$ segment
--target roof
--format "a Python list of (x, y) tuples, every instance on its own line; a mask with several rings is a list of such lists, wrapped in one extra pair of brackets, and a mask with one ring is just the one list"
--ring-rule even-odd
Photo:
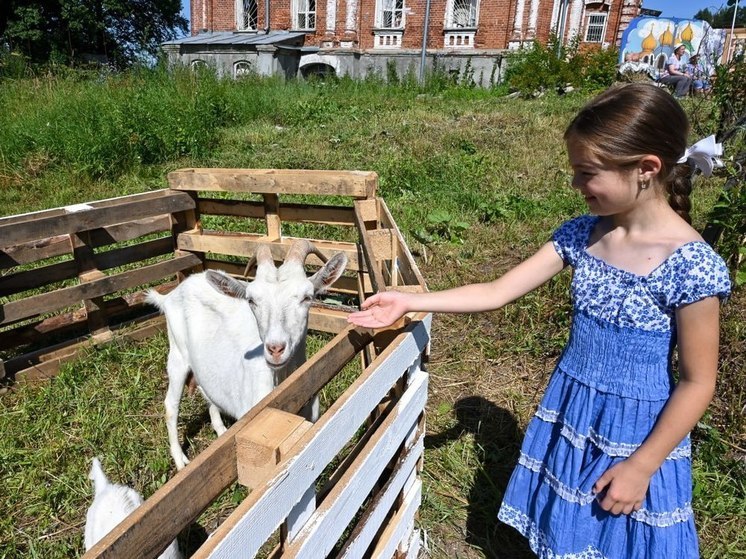
[(220, 32), (204, 33), (164, 42), (163, 45), (266, 45), (279, 43), (303, 37), (305, 37), (305, 33), (301, 32), (271, 31), (269, 33), (259, 32)]

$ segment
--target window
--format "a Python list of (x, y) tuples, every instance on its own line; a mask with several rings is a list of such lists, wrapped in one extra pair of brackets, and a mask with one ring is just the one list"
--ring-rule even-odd
[(294, 4), (295, 6), (294, 20), (295, 24), (295, 29), (316, 29), (316, 0), (295, 0)]
[(587, 23), (587, 27), (585, 41), (588, 42), (595, 42), (599, 43), (603, 41), (607, 14), (603, 13), (597, 13), (595, 14), (589, 14)]
[(246, 61), (239, 61), (234, 64), (233, 69), (233, 74), (234, 78), (240, 78), (244, 76), (249, 76), (253, 74), (253, 68), (250, 62)]
[(378, 8), (376, 22), (376, 27), (384, 29), (400, 29), (404, 27), (404, 0), (378, 0)]
[(450, 0), (447, 13), (446, 28), (473, 28), (477, 27), (477, 20), (478, 0)]
[(256, 30), (258, 23), (258, 13), (257, 0), (236, 0), (236, 18), (237, 30)]

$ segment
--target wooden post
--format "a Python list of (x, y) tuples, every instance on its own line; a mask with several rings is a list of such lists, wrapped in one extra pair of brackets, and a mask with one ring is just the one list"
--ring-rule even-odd
[[(69, 235), (74, 258), (78, 271), (78, 276), (81, 283), (85, 283), (107, 277), (104, 273), (99, 270), (96, 263), (91, 241), (90, 232), (86, 231)], [(84, 304), (89, 331), (94, 342), (102, 342), (110, 340), (113, 335), (108, 324), (105, 301), (103, 295), (83, 300)]]

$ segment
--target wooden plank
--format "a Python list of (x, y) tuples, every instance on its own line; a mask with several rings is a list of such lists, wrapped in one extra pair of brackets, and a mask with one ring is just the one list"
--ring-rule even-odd
[[(63, 255), (71, 252), (67, 233), (0, 249), (0, 269), (5, 269)], [(160, 216), (150, 217), (91, 230), (91, 246), (97, 248), (111, 244), (129, 241), (136, 238), (158, 232), (170, 230), (170, 218), (167, 214)]]
[[(106, 275), (95, 267), (93, 248), (89, 246), (89, 236), (87, 232), (79, 232), (70, 236), (74, 257), (78, 270), (78, 274), (81, 284), (90, 283), (104, 279)], [(83, 301), (86, 314), (89, 332), (94, 339), (102, 339), (107, 340), (111, 338), (111, 332), (108, 326), (103, 294), (87, 298)]]
[[(354, 226), (354, 212), (352, 207), (325, 205), (320, 205), (283, 202), (279, 207), (278, 215), (283, 222), (311, 223), (338, 226)], [(228, 200), (221, 199), (199, 198), (198, 209), (202, 214), (228, 216), (260, 219), (264, 218), (264, 210), (263, 203), (254, 201)]]
[(279, 215), (279, 198), (277, 194), (263, 194), (264, 203), (265, 221), (267, 236), (270, 240), (277, 241), (281, 240), (282, 235), (281, 230), (281, 221)]
[(371, 559), (389, 559), (393, 557), (399, 547), (405, 542), (409, 543), (414, 521), (415, 515), (421, 503), (422, 495), (422, 482), (418, 479), (410, 492), (405, 495), (403, 504), (387, 525), (379, 540), (378, 544), (370, 555)]
[(116, 274), (83, 284), (63, 288), (47, 293), (36, 295), (7, 303), (0, 308), (0, 324), (7, 324), (20, 320), (67, 307), (77, 304), (83, 300), (110, 294), (168, 277), (179, 271), (200, 264), (200, 259), (195, 255), (186, 253), (169, 260)]
[(154, 557), (167, 547), (183, 528), (196, 519), (237, 477), (235, 454), (235, 435), (265, 408), (269, 406), (296, 414), (308, 400), (308, 395), (317, 392), (339, 372), (372, 338), (370, 331), (349, 326), (338, 335), (224, 433), (158, 490), (112, 532), (85, 554), (84, 559), (98, 557), (112, 559), (135, 557)]
[(377, 262), (374, 258), (374, 250), (372, 246), (370, 238), (368, 236), (368, 229), (358, 202), (355, 202), (355, 217), (365, 260), (374, 292), (378, 292), (384, 290), (386, 285)]
[[(395, 340), (327, 411), (298, 443), (302, 450), (280, 466), (274, 478), (266, 485), (253, 491), (216, 530), (208, 541), (194, 554), (192, 558), (253, 556), (287, 516), (295, 503), (367, 418), (370, 411), (385, 395), (393, 383), (401, 376), (412, 361), (418, 358), (429, 342), (430, 314), (422, 320), (409, 325)], [(307, 391), (306, 396), (314, 391)]]
[(380, 215), (383, 226), (391, 230), (398, 240), (398, 268), (405, 284), (422, 286), (423, 291), (427, 291), (425, 280), (416, 264), (411, 252), (395, 222), (388, 208), (383, 200), (379, 198)]
[(374, 196), (377, 188), (377, 176), (376, 172), (358, 171), (274, 169), (229, 169), (207, 168), (187, 168), (168, 173), (168, 181), (171, 188), (176, 190), (250, 192), (261, 194), (305, 194), (350, 196), (354, 198), (369, 198)]
[[(283, 261), (294, 239), (288, 236), (279, 241), (267, 241), (263, 235), (243, 233), (221, 233), (206, 230), (201, 233), (192, 231), (181, 233), (177, 239), (177, 247), (182, 250), (205, 253), (210, 252), (218, 254), (247, 257), (252, 257), (259, 245), (265, 244), (269, 246), (273, 259), (277, 262)], [(326, 241), (315, 239), (308, 239), (328, 258), (339, 251), (347, 254), (348, 260), (346, 270), (356, 272), (359, 268), (359, 264), (356, 246), (352, 243)], [(310, 254), (307, 260), (308, 264), (322, 267), (323, 263), (315, 254)]]
[(151, 193), (146, 197), (127, 197), (119, 199), (116, 205), (101, 206), (91, 202), (89, 209), (47, 217), (30, 217), (24, 221), (10, 221), (0, 220), (0, 236), (7, 247), (39, 239), (44, 239), (62, 234), (70, 234), (143, 218), (194, 208), (194, 202), (189, 194), (163, 190)]
[(252, 422), (243, 428), (235, 437), (238, 482), (249, 488), (256, 488), (267, 479), (279, 462), (285, 459), (302, 435), (306, 433), (312, 424), (300, 416), (272, 408), (266, 408), (257, 415)]
[[(52, 283), (60, 282), (77, 276), (77, 266), (75, 260), (71, 260), (3, 276), (0, 276), (0, 296), (6, 296), (25, 291), (35, 289)], [(173, 242), (170, 237), (164, 237), (129, 246), (92, 255), (93, 265), (100, 270), (105, 270), (158, 256), (171, 253)], [(68, 253), (70, 246), (68, 241)]]
[(350, 536), (339, 554), (340, 559), (355, 559), (363, 556), (367, 550), (389, 514), (397, 499), (424, 452), (424, 433), (420, 433), (419, 437), (412, 446), (405, 450), (395, 467), (391, 477), (384, 485), (382, 489), (373, 499), (357, 523)]
[(373, 258), (377, 261), (394, 259), (396, 254), (392, 249), (392, 242), (393, 236), (391, 230), (387, 229), (377, 229), (375, 230), (368, 230), (367, 233), (373, 253)]
[[(335, 487), (320, 505), (293, 542), (286, 546), (285, 554), (288, 558), (295, 557), (311, 559), (328, 556), (354, 516), (370, 494), (379, 478), (424, 410), (427, 394), (427, 374), (421, 371), (412, 379), (412, 383), (348, 470), (344, 473)], [(409, 471), (413, 470), (417, 459), (413, 459)], [(402, 486), (408, 476), (402, 476)]]

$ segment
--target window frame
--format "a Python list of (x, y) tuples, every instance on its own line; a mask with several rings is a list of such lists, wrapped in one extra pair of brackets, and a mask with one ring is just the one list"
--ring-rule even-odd
[[(445, 29), (475, 29), (478, 27), (480, 2), (479, 0), (449, 0), (447, 5), (445, 25)], [(455, 18), (456, 6), (457, 2), (465, 4), (465, 7), (469, 9), (470, 15), (473, 10), (473, 15), (468, 23), (473, 24), (460, 26), (456, 23)]]
[[(293, 0), (292, 27), (294, 30), (303, 31), (315, 31), (317, 23), (317, 4), (316, 0)], [(302, 15), (305, 19), (305, 26), (301, 26), (299, 20)], [(313, 26), (308, 25), (309, 17), (313, 17)]]
[[(584, 37), (584, 42), (591, 43), (603, 43), (604, 41), (606, 29), (608, 21), (608, 13), (604, 12), (590, 12), (587, 14), (586, 25), (586, 31)], [(597, 40), (590, 38), (592, 30), (594, 34), (597, 32), (599, 37)], [(602, 18), (602, 23), (592, 22), (593, 17)]]
[[(239, 31), (254, 31), (258, 30), (258, 0), (235, 0), (235, 13), (236, 29)], [(252, 10), (255, 15), (253, 28), (251, 25), (251, 14)]]
[[(376, 29), (387, 30), (404, 30), (406, 23), (406, 0), (377, 0), (376, 7), (376, 14), (375, 21)], [(391, 17), (392, 25), (385, 25), (384, 18), (384, 12), (390, 12), (392, 13)], [(397, 12), (399, 17), (399, 25), (393, 25), (393, 23), (396, 19)], [(385, 4), (391, 4), (394, 6), (389, 10), (385, 9)], [(398, 3), (401, 3), (401, 7), (396, 7)]]

